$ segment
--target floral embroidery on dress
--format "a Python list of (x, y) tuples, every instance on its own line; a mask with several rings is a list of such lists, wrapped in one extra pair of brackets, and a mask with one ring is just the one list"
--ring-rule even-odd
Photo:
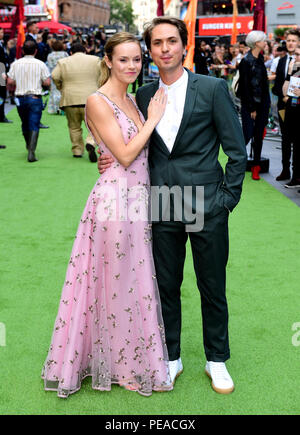
[[(148, 143), (127, 170), (116, 161), (97, 181), (91, 192), (80, 220), (67, 270), (56, 320), (54, 326), (51, 343), (42, 373), (45, 389), (57, 391), (58, 396), (64, 398), (80, 389), (82, 380), (89, 375), (92, 379), (92, 389), (106, 391), (110, 390), (112, 384), (117, 384), (145, 395), (151, 395), (153, 391), (167, 391), (172, 389), (168, 367), (168, 357), (159, 295), (153, 262), (151, 225), (148, 221), (148, 209), (150, 186), (148, 166)], [(139, 131), (132, 121), (115, 105), (102, 94), (97, 93), (99, 100), (105, 99), (112, 108), (119, 124), (126, 144)], [(104, 154), (112, 154), (102, 141), (98, 147)], [(142, 122), (142, 114), (138, 112)]]

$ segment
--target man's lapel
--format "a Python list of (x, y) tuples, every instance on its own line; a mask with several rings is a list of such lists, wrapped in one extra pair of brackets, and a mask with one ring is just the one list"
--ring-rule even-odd
[(159, 143), (162, 148), (164, 149), (165, 153), (170, 154), (170, 152), (161, 136), (157, 133), (156, 129), (155, 128), (152, 134), (153, 139), (157, 142), (155, 143)]
[[(159, 87), (159, 80), (154, 81), (151, 86), (150, 88), (149, 86), (149, 90), (142, 103), (142, 105), (141, 109), (143, 113), (145, 119), (147, 119), (147, 114), (148, 106), (152, 97), (154, 96)], [(170, 154), (170, 153), (165, 143), (161, 137), (157, 132), (155, 128), (152, 134), (152, 137), (155, 142), (155, 143), (159, 144), (164, 151), (168, 154)]]
[(183, 115), (179, 129), (173, 146), (172, 153), (173, 153), (188, 124), (191, 115), (193, 111), (196, 97), (196, 86), (197, 76), (189, 71), (190, 70), (187, 70), (188, 74), (188, 82), (186, 95), (184, 108)]
[[(154, 95), (158, 89), (159, 85), (159, 80), (155, 80), (157, 81), (152, 82), (150, 86), (148, 87), (147, 92), (147, 94), (145, 91), (145, 96), (141, 99), (140, 100), (140, 109), (142, 112), (145, 119), (147, 119), (148, 111), (148, 106), (150, 102), (151, 99)], [(143, 90), (145, 89), (144, 87)]]
[[(160, 144), (160, 145), (167, 154), (170, 154), (170, 152), (161, 136), (157, 133), (156, 128), (155, 128), (152, 134), (154, 140)], [(159, 87), (159, 79), (155, 84), (154, 91), (153, 89), (153, 94), (150, 96), (152, 97), (154, 96)]]
[(282, 61), (282, 71), (281, 69), (283, 77), (285, 78), (285, 74), (286, 64), (288, 61), (288, 55), (285, 55)]

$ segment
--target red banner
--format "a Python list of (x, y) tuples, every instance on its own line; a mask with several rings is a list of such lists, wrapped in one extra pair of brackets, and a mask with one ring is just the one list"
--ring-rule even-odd
[(255, 30), (259, 30), (265, 32), (266, 28), (265, 8), (265, 0), (256, 0), (256, 4), (254, 12), (254, 22), (253, 29)]
[[(225, 16), (220, 17), (200, 18), (199, 21), (199, 36), (209, 36), (228, 35), (232, 35), (233, 23), (233, 16), (231, 15), (224, 17)], [(253, 28), (253, 15), (247, 16), (238, 16), (236, 19), (236, 24), (237, 34), (248, 34)]]
[(24, 43), (25, 39), (25, 35), (23, 23), (24, 17), (24, 7), (23, 0), (15, 0), (16, 10), (15, 15), (14, 13), (11, 29), (11, 33), (10, 37), (14, 39), (17, 28), (18, 28), (17, 42), (16, 47), (16, 58), (18, 59), (23, 56), (22, 55), (22, 47)]
[(163, 0), (157, 0), (157, 16), (163, 16), (164, 14), (164, 5)]

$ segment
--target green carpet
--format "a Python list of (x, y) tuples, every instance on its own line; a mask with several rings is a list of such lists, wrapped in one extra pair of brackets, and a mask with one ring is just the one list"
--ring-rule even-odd
[(228, 300), (230, 312), (230, 333), (231, 357), (227, 365), (236, 385), (235, 393), (227, 396), (219, 395), (212, 390), (209, 379), (204, 373), (205, 356), (203, 351), (200, 306), (200, 299), (195, 281), (190, 250), (187, 257), (182, 295), (183, 309), (182, 354), (185, 373), (177, 380), (174, 391), (167, 393), (154, 393), (149, 399), (115, 386), (111, 392), (92, 391), (90, 377), (85, 380), (81, 390), (66, 400), (57, 398), (56, 392), (44, 392), (40, 374), (49, 346), (67, 265), (78, 223), (87, 198), (98, 176), (96, 165), (89, 162), (86, 153), (83, 159), (72, 158), (65, 116), (43, 114), (42, 122), (50, 125), (50, 129), (40, 131), (37, 153), (39, 162), (28, 164), (17, 111), (13, 110), (8, 117), (15, 122), (9, 125), (0, 124), (0, 143), (8, 145), (6, 150), (0, 150), (1, 195), (0, 266), (0, 330), (6, 329), (5, 343), (0, 340), (0, 414), (157, 414), (299, 414), (300, 408), (299, 372), (300, 368), (300, 348), (292, 344), (293, 324), (300, 321), (300, 298), (299, 294), (300, 272), (299, 248), (300, 244), (300, 209), (263, 180), (254, 183), (247, 173), (241, 203), (230, 217), (230, 255), (228, 267)]

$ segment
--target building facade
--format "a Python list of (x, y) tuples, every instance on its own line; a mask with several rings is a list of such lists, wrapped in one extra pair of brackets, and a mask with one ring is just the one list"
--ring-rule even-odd
[[(143, 33), (143, 28), (144, 24), (148, 22), (152, 19), (157, 16), (157, 0), (132, 0), (133, 10), (135, 17), (134, 23), (137, 28), (139, 33)], [(181, 0), (172, 0), (169, 7), (165, 11), (165, 15), (179, 17), (180, 16)]]
[(268, 33), (274, 33), (274, 30), (279, 27), (293, 28), (300, 27), (300, 0), (292, 0), (288, 1), (282, 0), (269, 0), (266, 3), (267, 29)]
[[(34, 18), (40, 21), (53, 19), (62, 23), (69, 25), (74, 28), (84, 28), (97, 27), (100, 25), (108, 25), (110, 17), (110, 5), (109, 0), (24, 0), (24, 14), (26, 20)], [(6, 7), (0, 8), (0, 22), (11, 22), (16, 9), (16, 6)]]
[(182, 1), (178, 0), (172, 0), (168, 8), (168, 9), (165, 10), (165, 15), (171, 16), (179, 18), (180, 17), (180, 13)]
[(109, 0), (58, 0), (58, 9), (59, 21), (69, 25), (76, 28), (82, 28), (97, 27), (100, 25), (105, 25), (109, 24), (110, 10)]

